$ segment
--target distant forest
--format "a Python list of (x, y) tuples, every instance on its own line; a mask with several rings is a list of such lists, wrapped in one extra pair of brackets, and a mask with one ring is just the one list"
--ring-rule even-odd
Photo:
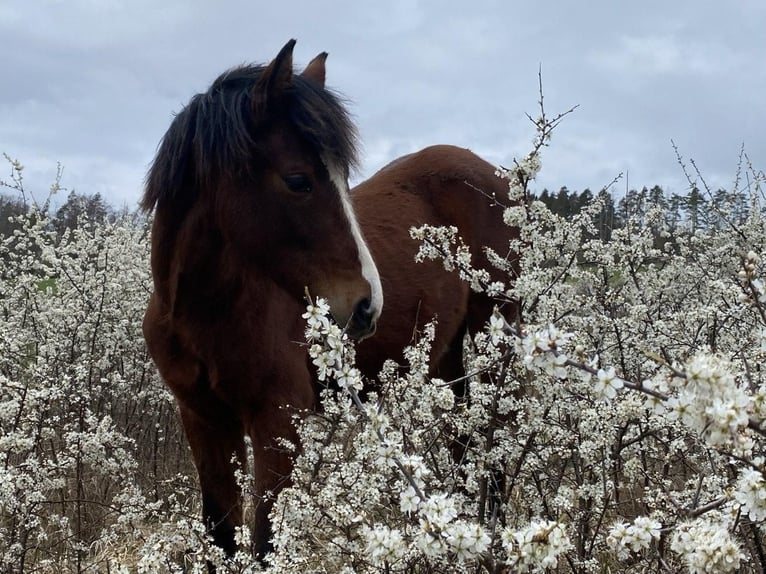
[[(657, 235), (663, 233), (671, 236), (681, 233), (694, 233), (698, 231), (715, 231), (731, 223), (740, 223), (747, 218), (751, 203), (749, 194), (741, 192), (731, 192), (721, 189), (714, 192), (702, 191), (696, 187), (691, 187), (685, 195), (673, 193), (668, 195), (659, 185), (650, 188), (632, 189), (623, 195), (602, 191), (597, 194), (604, 206), (594, 221), (602, 239), (608, 240), (613, 229), (622, 228), (629, 220), (655, 229)], [(569, 218), (577, 214), (595, 198), (593, 192), (588, 189), (581, 192), (571, 191), (565, 186), (557, 192), (549, 192), (546, 188), (538, 197), (552, 212), (565, 218)], [(652, 210), (661, 212), (660, 218), (652, 217)], [(621, 196), (615, 203), (615, 194)]]
[[(60, 235), (67, 229), (72, 229), (76, 228), (81, 217), (85, 216), (88, 220), (98, 223), (113, 221), (119, 217), (133, 214), (126, 208), (117, 210), (107, 203), (98, 192), (92, 195), (70, 192), (65, 203), (51, 213), (51, 227)], [(14, 217), (28, 212), (28, 204), (20, 196), (0, 193), (0, 236), (10, 235), (19, 225), (10, 219)]]
[[(656, 229), (657, 234), (693, 233), (699, 230), (711, 231), (721, 228), (728, 223), (741, 223), (747, 216), (750, 205), (750, 197), (745, 193), (728, 191), (721, 189), (711, 193), (692, 187), (684, 196), (675, 193), (668, 195), (659, 185), (638, 190), (633, 189), (624, 194), (601, 191), (595, 195), (590, 189), (579, 192), (563, 187), (556, 192), (551, 192), (545, 189), (538, 197), (552, 212), (565, 218), (569, 218), (578, 213), (597, 196), (601, 198), (604, 206), (594, 222), (601, 239), (608, 240), (613, 229), (621, 228), (631, 219), (641, 225), (646, 225)], [(105, 201), (100, 194), (89, 195), (70, 192), (64, 204), (52, 213), (51, 224), (54, 230), (61, 234), (68, 228), (76, 228), (81, 216), (86, 215), (91, 221), (100, 222), (109, 221), (121, 216), (132, 215), (126, 208), (117, 211)], [(8, 217), (24, 213), (28, 207), (20, 197), (0, 193), (0, 236), (10, 234), (16, 226)], [(651, 210), (661, 207), (662, 217), (660, 221), (651, 217)]]

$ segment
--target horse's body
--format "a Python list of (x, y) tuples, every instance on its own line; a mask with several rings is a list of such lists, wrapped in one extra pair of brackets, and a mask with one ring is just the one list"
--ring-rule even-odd
[[(486, 264), (480, 247), (488, 245), (505, 254), (509, 232), (486, 195), (505, 191), (491, 166), (466, 150), (440, 145), (396, 161), (348, 194), (346, 180), (354, 158), (354, 131), (337, 99), (324, 89), (324, 53), (312, 61), (300, 77), (292, 74), (292, 41), (268, 67), (245, 67), (222, 75), (206, 94), (196, 96), (171, 124), (149, 174), (143, 208), (156, 208), (152, 240), (153, 291), (143, 324), (149, 351), (176, 399), (200, 479), (204, 517), (216, 543), (228, 553), (235, 551), (234, 528), (242, 522), (241, 494), (235, 480), (233, 459), (245, 463), (245, 434), (253, 440), (254, 484), (257, 495), (276, 494), (290, 473), (293, 460), (276, 443), (280, 437), (296, 442), (293, 414), (316, 406), (315, 379), (303, 344), (305, 292), (328, 299), (335, 319), (357, 339), (378, 332), (358, 346), (359, 367), (373, 376), (386, 358), (398, 359), (418, 328), (437, 315), (438, 321), (432, 368), (442, 377), (451, 378), (462, 374), (462, 337), (466, 330), (480, 328), (492, 309), (489, 299), (469, 292), (468, 285), (443, 269), (441, 262), (414, 263), (417, 243), (409, 237), (410, 225), (456, 225), (481, 265)], [(268, 550), (270, 501), (257, 505), (254, 544), (258, 554)], [(381, 287), (387, 301), (383, 314)]]
[[(507, 197), (507, 186), (495, 174), (495, 168), (468, 150), (439, 144), (399, 158), (353, 189), (351, 195), (357, 218), (378, 268), (386, 301), (385, 310), (379, 319), (376, 334), (357, 345), (357, 364), (365, 375), (374, 376), (387, 358), (398, 360), (405, 345), (412, 343), (417, 332), (430, 320), (437, 318), (437, 328), (432, 350), (432, 367), (434, 374), (446, 380), (453, 380), (463, 374), (463, 338), (466, 332), (476, 332), (487, 322), (495, 303), (485, 295), (472, 292), (468, 284), (455, 273), (446, 273), (442, 261), (414, 261), (420, 243), (410, 237), (410, 228), (428, 224), (438, 226), (455, 226), (472, 253), (472, 263), (479, 268), (492, 270), (483, 248), (488, 246), (501, 256), (507, 255), (511, 230), (503, 223), (501, 210), (493, 198)], [(516, 309), (504, 309), (508, 319), (514, 319)], [(508, 279), (500, 274), (494, 279)]]

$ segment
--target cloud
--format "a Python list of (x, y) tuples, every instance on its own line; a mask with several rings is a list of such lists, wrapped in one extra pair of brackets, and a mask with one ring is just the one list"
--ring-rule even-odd
[(688, 37), (650, 34), (639, 36), (623, 36), (619, 38), (617, 46), (593, 52), (591, 58), (593, 62), (621, 75), (639, 76), (694, 75), (702, 75), (711, 76), (731, 69), (739, 65), (738, 59), (730, 49), (713, 41), (701, 42)]
[(760, 65), (766, 46), (761, 24), (766, 10), (760, 1), (738, 0), (722, 6), (682, 0), (672, 4), (659, 0), (630, 4), (601, 0), (585, 3), (510, 3), (497, 0), (477, 0), (469, 4), (455, 0), (401, 0), (373, 5), (348, 0), (296, 1), (289, 5), (248, 0), (136, 2), (73, 0), (67, 3), (32, 1), (0, 4), (0, 34), (4, 47), (4, 79), (0, 92), (0, 148), (28, 165), (29, 184), (45, 191), (58, 160), (66, 166), (65, 183), (87, 193), (100, 192), (117, 203), (140, 196), (145, 169), (174, 113), (225, 69), (246, 61), (269, 61), (289, 37), (298, 38), (295, 62), (299, 68), (320, 51), (329, 51), (328, 83), (348, 96), (362, 136), (364, 165), (358, 177), (367, 176), (396, 157), (434, 143), (448, 143), (470, 148), (494, 163), (506, 164), (527, 152), (534, 133), (524, 114), (536, 115), (538, 66), (542, 65), (547, 110), (553, 115), (579, 103), (582, 107), (562, 124), (544, 158), (541, 187), (597, 188), (627, 168), (637, 186), (675, 180), (679, 172), (669, 141), (671, 137), (709, 173), (733, 172), (740, 143), (744, 140), (757, 167), (766, 164), (766, 142), (760, 132), (766, 118), (761, 102), (766, 86), (766, 70)]

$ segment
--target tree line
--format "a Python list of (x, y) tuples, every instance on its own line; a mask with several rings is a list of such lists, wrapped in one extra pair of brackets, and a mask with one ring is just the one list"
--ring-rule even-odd
[[(604, 190), (595, 194), (588, 188), (580, 192), (571, 191), (565, 186), (555, 193), (545, 189), (537, 196), (552, 212), (567, 219), (579, 214), (583, 207), (590, 204), (597, 197), (602, 206), (593, 223), (599, 231), (600, 239), (605, 240), (609, 238), (612, 230), (622, 228), (630, 221), (651, 228), (658, 240), (663, 236), (672, 236), (682, 233), (695, 233), (699, 231), (717, 231), (730, 224), (741, 224), (748, 216), (751, 201), (747, 192), (719, 189), (713, 192), (705, 191), (693, 184), (684, 194), (668, 193), (659, 185), (628, 190), (624, 195)], [(658, 222), (650, 215), (654, 209), (663, 214)]]
[[(556, 193), (545, 188), (536, 196), (554, 213), (568, 220), (597, 198), (601, 201), (602, 208), (593, 221), (601, 239), (609, 239), (612, 230), (624, 227), (629, 220), (651, 227), (656, 230), (658, 237), (663, 231), (671, 236), (681, 232), (689, 232), (718, 230), (729, 223), (741, 223), (747, 216), (750, 205), (750, 198), (745, 192), (720, 189), (713, 192), (703, 191), (693, 185), (683, 194), (666, 192), (660, 185), (630, 190), (623, 194), (612, 191), (602, 190), (596, 193), (587, 188), (578, 192), (563, 185)], [(84, 194), (73, 191), (68, 194), (66, 201), (52, 213), (51, 224), (59, 236), (67, 229), (76, 228), (82, 216), (93, 222), (114, 221), (117, 217), (130, 214), (129, 208), (115, 209), (99, 193)], [(22, 197), (0, 193), (0, 235), (10, 235), (18, 225), (11, 218), (25, 213), (29, 207)], [(651, 210), (661, 208), (663, 214), (662, 221), (650, 221)]]
[[(113, 222), (119, 217), (130, 214), (129, 208), (116, 209), (103, 198), (100, 193), (90, 194), (83, 194), (71, 191), (62, 205), (55, 210), (51, 210), (51, 225), (59, 237), (68, 229), (77, 229), (82, 218), (95, 223)], [(0, 193), (0, 236), (7, 236), (12, 234), (15, 230), (20, 228), (21, 223), (14, 218), (29, 212), (29, 205), (23, 196)], [(49, 202), (44, 208), (49, 207)]]

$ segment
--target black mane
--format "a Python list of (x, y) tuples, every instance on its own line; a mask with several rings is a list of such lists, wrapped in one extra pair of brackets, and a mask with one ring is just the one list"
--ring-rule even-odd
[[(263, 129), (268, 117), (269, 104), (265, 113), (258, 114), (254, 101), (254, 89), (267, 67), (258, 65), (246, 65), (229, 70), (217, 78), (207, 92), (195, 95), (188, 104), (177, 114), (163, 138), (146, 178), (146, 188), (140, 205), (146, 212), (151, 211), (158, 202), (179, 201), (184, 203), (193, 201), (197, 189), (216, 180), (224, 174), (246, 174), (258, 158), (259, 128)], [(319, 86), (311, 80), (295, 74), (277, 103), (280, 111), (304, 139), (323, 157), (348, 171), (355, 167), (357, 162), (356, 150), (357, 136), (355, 128), (339, 96)]]

